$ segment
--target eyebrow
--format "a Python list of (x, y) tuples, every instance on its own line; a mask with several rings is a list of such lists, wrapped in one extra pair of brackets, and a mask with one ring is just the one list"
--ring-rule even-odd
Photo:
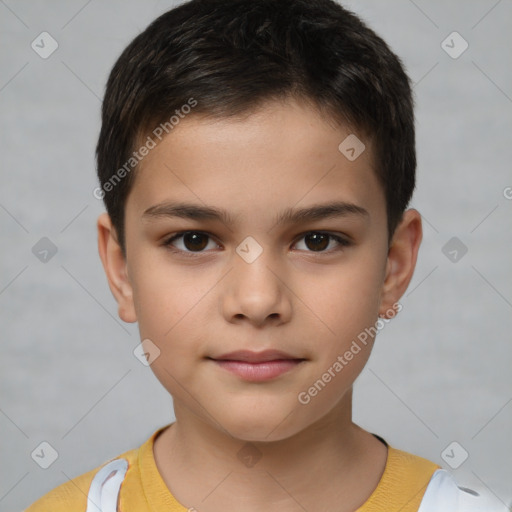
[[(324, 204), (319, 204), (304, 208), (296, 209), (288, 208), (276, 216), (274, 225), (291, 224), (296, 224), (332, 218), (346, 217), (348, 216), (369, 217), (369, 212), (364, 208), (356, 204), (343, 201), (337, 201)], [(175, 202), (163, 202), (145, 210), (142, 216), (143, 219), (151, 219), (175, 217), (193, 220), (214, 220), (219, 221), (225, 224), (234, 224), (234, 218), (227, 211), (212, 207), (189, 203)]]

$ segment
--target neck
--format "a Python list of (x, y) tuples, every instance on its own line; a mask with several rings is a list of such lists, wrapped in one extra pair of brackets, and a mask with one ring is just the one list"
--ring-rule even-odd
[(334, 409), (318, 421), (293, 436), (278, 441), (266, 442), (248, 442), (234, 438), (214, 424), (208, 422), (175, 403), (176, 421), (157, 438), (154, 449), (157, 466), (165, 482), (176, 499), (184, 505), (203, 511), (225, 510), (227, 503), (230, 509), (280, 511), (305, 510), (354, 510), (362, 504), (375, 488), (384, 469), (387, 451), (384, 445), (352, 422), (352, 394), (350, 390)]

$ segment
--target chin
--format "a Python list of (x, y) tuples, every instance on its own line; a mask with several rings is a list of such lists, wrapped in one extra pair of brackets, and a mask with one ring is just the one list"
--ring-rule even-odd
[(235, 414), (231, 413), (225, 420), (221, 422), (227, 431), (234, 437), (244, 442), (271, 442), (280, 441), (291, 437), (300, 432), (303, 427), (294, 414), (291, 414), (283, 409), (278, 413), (271, 411), (264, 412), (260, 411), (256, 408), (252, 408), (243, 411), (239, 411)]

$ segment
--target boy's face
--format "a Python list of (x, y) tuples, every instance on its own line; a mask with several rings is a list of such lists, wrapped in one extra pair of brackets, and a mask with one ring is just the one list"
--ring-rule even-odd
[[(185, 119), (142, 160), (126, 205), (126, 261), (122, 257), (106, 214), (100, 218), (100, 251), (124, 321), (138, 321), (142, 339), (149, 339), (161, 351), (150, 367), (173, 397), (177, 419), (190, 415), (245, 441), (268, 441), (286, 438), (349, 407), (351, 386), (369, 358), (372, 339), (352, 345), (365, 328), (374, 326), (379, 314), (389, 310), (400, 297), (411, 278), (422, 230), (417, 212), (409, 210), (403, 220), (408, 226), (397, 229), (397, 242), (388, 255), (385, 197), (372, 168), (370, 145), (352, 162), (337, 147), (352, 132), (328, 124), (316, 111), (292, 102), (285, 104), (271, 103), (244, 119), (207, 120), (193, 115)], [(279, 220), (283, 214), (342, 202), (356, 207), (341, 208), (337, 215)], [(193, 218), (191, 210), (182, 209), (183, 217), (170, 215), (171, 205), (184, 204), (225, 211), (227, 218)], [(240, 350), (258, 353), (269, 350), (282, 351), (288, 356), (269, 356), (273, 363), (234, 362), (244, 356), (220, 356)], [(327, 372), (332, 378), (325, 377), (316, 393), (308, 390)], [(166, 244), (176, 233), (185, 231), (190, 233)], [(349, 243), (346, 247), (336, 240), (336, 235)], [(292, 361), (276, 362), (285, 357)]]

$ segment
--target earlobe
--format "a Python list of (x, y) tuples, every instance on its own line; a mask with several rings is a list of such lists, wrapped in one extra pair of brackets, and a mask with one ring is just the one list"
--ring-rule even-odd
[(382, 291), (379, 315), (384, 318), (388, 317), (387, 312), (391, 312), (396, 310), (396, 305), (406, 290), (412, 278), (416, 264), (418, 252), (422, 238), (422, 227), (421, 216), (417, 210), (409, 209), (404, 212), (402, 220), (396, 229), (389, 248), (386, 269), (386, 273)]
[(108, 214), (104, 213), (99, 216), (97, 221), (98, 237), (98, 248), (101, 260), (106, 274), (110, 289), (118, 304), (118, 312), (119, 316), (123, 321), (131, 323), (137, 320), (134, 306), (133, 295), (133, 289), (127, 274), (125, 257), (118, 242), (115, 229)]

